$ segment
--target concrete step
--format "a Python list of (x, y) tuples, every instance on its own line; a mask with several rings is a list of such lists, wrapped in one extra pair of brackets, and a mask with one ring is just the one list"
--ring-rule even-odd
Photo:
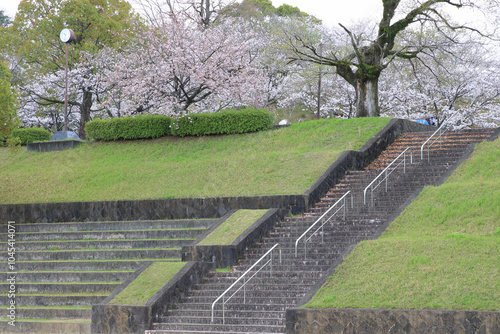
[(6, 322), (0, 322), (0, 333), (9, 334), (16, 334), (20, 333), (24, 334), (28, 333), (33, 334), (90, 334), (91, 332), (90, 319), (72, 319), (69, 323), (67, 319), (55, 319), (48, 322), (46, 321), (40, 322), (35, 319), (27, 319), (17, 320), (16, 318), (16, 326), (11, 326)]
[[(180, 262), (180, 258), (173, 259), (155, 258), (144, 258), (146, 259), (128, 260), (113, 259), (95, 260), (88, 260), (74, 261), (70, 260), (48, 261), (16, 261), (16, 268), (19, 273), (23, 273), (27, 271), (82, 271), (115, 270), (132, 270), (134, 271), (141, 267), (145, 262), (150, 261)], [(7, 262), (0, 262), (0, 266), (6, 269)]]
[(90, 319), (92, 311), (90, 307), (82, 308), (84, 307), (76, 308), (62, 308), (52, 307), (48, 308), (34, 307), (31, 308), (27, 307), (17, 307), (16, 310), (16, 316), (20, 319), (82, 319)]
[(20, 242), (16, 241), (16, 251), (33, 251), (56, 250), (61, 251), (68, 250), (91, 249), (89, 248), (106, 250), (115, 249), (125, 249), (158, 248), (179, 248), (190, 244), (196, 239), (173, 239), (151, 240), (144, 239), (140, 240), (95, 240), (79, 241), (75, 240), (65, 241), (41, 241)]
[[(36, 282), (40, 283), (44, 282), (48, 283), (49, 282), (55, 283), (56, 282), (89, 282), (93, 281), (112, 282), (121, 282), (127, 279), (128, 276), (135, 271), (46, 271), (40, 272), (32, 271), (30, 272), (18, 272), (16, 276), (16, 283), (32, 282)], [(7, 275), (8, 271), (4, 274)]]
[(65, 232), (24, 232), (16, 233), (16, 241), (33, 241), (82, 240), (121, 240), (144, 239), (195, 239), (207, 229), (197, 229), (173, 229), (151, 230), (133, 230), (95, 231)]
[[(90, 306), (94, 304), (97, 304), (107, 297), (109, 293), (102, 294), (96, 293), (87, 295), (83, 294), (73, 295), (59, 295), (37, 294), (16, 294), (16, 303), (20, 306), (26, 307), (27, 306), (38, 306), (36, 307), (45, 306)], [(7, 295), (3, 296), (0, 295), (0, 305), (8, 305), (9, 301)]]
[(20, 251), (16, 252), (16, 261), (40, 261), (79, 260), (87, 260), (91, 259), (98, 260), (124, 259), (157, 258), (181, 258), (181, 248), (168, 249), (134, 249), (90, 250), (80, 250), (76, 251), (68, 250), (38, 251)]
[[(211, 226), (219, 220), (215, 219), (201, 219), (199, 220), (171, 220), (149, 221), (120, 221), (98, 222), (78, 222), (56, 223), (32, 223), (22, 224), (16, 223), (16, 233), (39, 232), (78, 232), (113, 231), (142, 230), (182, 229), (205, 229)], [(5, 228), (5, 225), (0, 225), (0, 228)]]
[[(91, 293), (110, 294), (115, 288), (119, 286), (121, 282), (108, 283), (96, 282), (89, 282), (67, 283), (63, 282), (53, 283), (41, 283), (37, 282), (23, 283), (16, 283), (16, 291), (19, 295), (36, 293), (59, 294), (69, 295), (77, 293)], [(8, 287), (4, 284), (0, 284), (0, 287), (4, 286)]]
[[(251, 325), (241, 326), (230, 324), (224, 325), (220, 324), (216, 325), (208, 324), (192, 324), (188, 325), (166, 324), (154, 324), (153, 327), (156, 330), (162, 330), (170, 332), (177, 330), (178, 331), (180, 330), (184, 333), (204, 331), (207, 332), (219, 332), (224, 333), (228, 332), (237, 333), (284, 333), (284, 326), (273, 326)], [(144, 333), (156, 333), (153, 331), (147, 331)]]

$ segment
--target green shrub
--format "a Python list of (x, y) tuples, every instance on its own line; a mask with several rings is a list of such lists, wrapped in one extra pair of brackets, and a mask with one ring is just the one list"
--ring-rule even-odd
[(26, 145), (29, 143), (37, 141), (46, 141), (50, 139), (52, 135), (47, 129), (34, 127), (32, 128), (19, 128), (13, 130), (10, 136), (12, 138), (18, 137), (21, 141), (21, 145)]
[(125, 140), (151, 138), (156, 138), (168, 135), (171, 133), (170, 128), (172, 121), (170, 117), (162, 115), (143, 115), (135, 117), (127, 117), (102, 120), (98, 119), (87, 122), (85, 128), (86, 134), (90, 139), (105, 140)]
[(172, 127), (172, 134), (180, 137), (189, 136), (217, 135), (222, 134), (238, 134), (272, 129), (274, 122), (274, 117), (267, 110), (251, 108), (240, 110), (231, 109), (213, 113), (209, 113), (193, 114), (182, 117), (175, 121)]

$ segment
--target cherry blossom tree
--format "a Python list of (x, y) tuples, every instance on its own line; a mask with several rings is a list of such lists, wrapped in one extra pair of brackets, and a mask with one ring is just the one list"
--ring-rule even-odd
[(250, 105), (255, 106), (262, 106), (264, 102), (265, 77), (255, 64), (257, 64), (259, 41), (251, 30), (243, 23), (232, 20), (226, 20), (207, 27), (203, 26), (183, 15), (178, 15), (174, 18), (170, 16), (163, 18), (161, 27), (152, 26), (127, 52), (118, 55), (121, 59), (106, 75), (106, 85), (113, 87), (104, 105), (109, 105), (110, 101), (119, 99), (123, 101), (123, 113), (134, 114), (146, 111), (152, 113), (175, 115), (189, 112), (214, 111), (224, 108)]
[(500, 66), (493, 51), (475, 43), (468, 43), (464, 45), (455, 45), (452, 58), (449, 54), (435, 54), (427, 59), (413, 59), (411, 68), (407, 68), (402, 64), (394, 63), (381, 79), (380, 88), (382, 114), (388, 116), (415, 119), (420, 119), (434, 117), (439, 125), (458, 110), (458, 115), (452, 122), (455, 128), (472, 127), (498, 127), (500, 123), (500, 76), (497, 70)]
[[(468, 33), (473, 31), (478, 39), (487, 35), (491, 36), (487, 27), (478, 27), (490, 18), (497, 19), (499, 5), (497, 1), (445, 0), (405, 0), (382, 0), (383, 14), (374, 32), (366, 31), (357, 34), (354, 29), (341, 25), (338, 31), (325, 32), (322, 42), (303, 34), (299, 31), (291, 31), (288, 35), (288, 43), (294, 53), (291, 59), (311, 62), (330, 66), (355, 89), (357, 98), (356, 109), (358, 117), (373, 116), (380, 116), (378, 93), (380, 76), (395, 59), (414, 59), (424, 52), (431, 51), (439, 47), (445, 48), (449, 45), (461, 43), (463, 35), (456, 32)], [(447, 11), (466, 8), (483, 10), (486, 15), (482, 20), (470, 23), (457, 23), (450, 19)], [(339, 31), (344, 33), (349, 41), (349, 46), (338, 42), (344, 40), (339, 36)], [(446, 43), (437, 46), (435, 36), (440, 35)], [(321, 52), (320, 44), (328, 44), (326, 52)], [(433, 33), (425, 34), (426, 30)]]
[[(97, 99), (95, 87), (89, 84), (93, 64), (87, 63), (81, 57), (84, 52), (97, 53), (105, 46), (118, 48), (126, 43), (132, 35), (132, 26), (138, 22), (138, 17), (133, 13), (130, 5), (124, 0), (56, 0), (52, 1), (34, 0), (21, 1), (15, 20), (8, 34), (10, 59), (20, 59), (15, 74), (17, 86), (22, 97), (21, 105), (32, 106), (20, 113), (23, 120), (32, 119), (42, 120), (45, 112), (55, 115), (50, 122), (57, 127), (60, 110), (64, 102), (64, 88), (65, 46), (59, 39), (59, 32), (67, 26), (74, 30), (76, 38), (69, 47), (69, 67), (72, 72), (73, 88), (78, 90), (70, 94), (69, 106), (72, 110), (79, 113), (78, 124), (73, 124), (73, 129), (77, 129), (80, 138), (85, 138), (84, 126), (86, 121), (91, 120), (92, 107)], [(82, 80), (77, 85), (73, 82), (78, 78)], [(27, 114), (31, 110), (35, 114)], [(37, 108), (32, 103), (38, 103)]]

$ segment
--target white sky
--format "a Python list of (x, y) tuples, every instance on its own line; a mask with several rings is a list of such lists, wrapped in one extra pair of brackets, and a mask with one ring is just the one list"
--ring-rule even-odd
[[(382, 0), (289, 0), (271, 0), (274, 6), (278, 7), (284, 3), (297, 7), (303, 11), (320, 19), (327, 25), (332, 26), (341, 23), (348, 26), (352, 23), (366, 18), (371, 19), (375, 22), (379, 22), (382, 12)], [(17, 10), (18, 5), (21, 0), (0, 0), (0, 8), (9, 16), (13, 19)], [(477, 16), (473, 15), (465, 10), (458, 11), (449, 11), (455, 18), (459, 17), (468, 21), (478, 22)], [(489, 15), (487, 12), (482, 15)], [(133, 4), (133, 0), (128, 0)], [(484, 19), (479, 19), (480, 22)]]
[[(303, 11), (320, 19), (327, 25), (335, 25), (339, 23), (348, 24), (359, 19), (372, 15), (379, 18), (382, 5), (382, 0), (351, 0), (347, 1), (343, 0), (272, 0), (274, 6), (278, 7), (284, 3), (297, 7)], [(0, 8), (9, 16), (13, 19), (17, 10), (20, 0), (0, 0)]]
[(285, 3), (289, 5), (298, 7), (302, 11), (314, 16), (322, 20), (324, 24), (331, 26), (340, 23), (347, 25), (355, 21), (366, 18), (376, 18), (377, 23), (382, 13), (382, 0), (348, 0), (350, 1), (341, 0), (272, 0), (273, 6), (278, 7)]

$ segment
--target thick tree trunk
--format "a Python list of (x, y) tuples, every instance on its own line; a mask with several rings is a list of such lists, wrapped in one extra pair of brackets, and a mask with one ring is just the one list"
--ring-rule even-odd
[(86, 139), (86, 135), (84, 129), (86, 122), (91, 121), (90, 116), (92, 104), (92, 93), (87, 91), (84, 91), (83, 96), (82, 103), (80, 107), (80, 112), (81, 116), (79, 129), (78, 136), (82, 139)]
[(357, 93), (357, 117), (376, 117), (380, 116), (379, 110), (378, 99), (378, 76), (377, 78), (365, 79), (357, 79), (355, 83), (356, 84), (355, 88)]

